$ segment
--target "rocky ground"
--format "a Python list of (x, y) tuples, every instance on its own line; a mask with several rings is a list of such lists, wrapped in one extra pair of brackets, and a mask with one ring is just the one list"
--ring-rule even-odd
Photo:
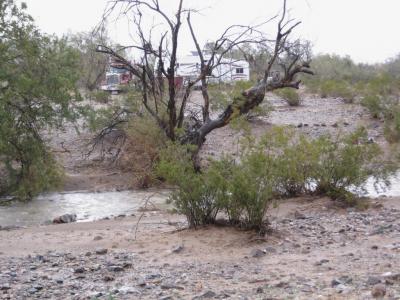
[(369, 209), (364, 211), (336, 208), (329, 199), (290, 199), (270, 211), (271, 233), (261, 239), (252, 233), (224, 227), (211, 227), (194, 230), (182, 230), (186, 224), (182, 217), (162, 211), (146, 212), (142, 215), (88, 223), (79, 223), (30, 228), (0, 232), (0, 299), (335, 299), (369, 299), (383, 297), (387, 299), (400, 299), (400, 198), (383, 198), (372, 202)]
[[(259, 238), (252, 233), (224, 227), (210, 227), (187, 231), (185, 219), (164, 210), (140, 212), (135, 216), (92, 222), (55, 225), (8, 230), (0, 229), (0, 299), (271, 299), (400, 299), (400, 198), (382, 198), (373, 201), (368, 210), (360, 211), (335, 207), (330, 199), (298, 198), (288, 200), (270, 210), (271, 232), (264, 238)], [(382, 123), (371, 119), (363, 108), (355, 104), (346, 104), (339, 99), (324, 99), (307, 96), (300, 107), (290, 107), (281, 99), (269, 94), (268, 99), (275, 109), (268, 118), (259, 118), (252, 122), (253, 133), (260, 137), (271, 125), (288, 125), (311, 136), (326, 134), (342, 134), (353, 130), (361, 125), (366, 127), (371, 138), (385, 148)], [(65, 190), (91, 190), (95, 191), (120, 190), (133, 187), (132, 176), (101, 160), (96, 154), (87, 159), (83, 154), (91, 135), (87, 130), (78, 136), (71, 125), (63, 131), (52, 135), (52, 148), (58, 159), (64, 165), (67, 175)], [(217, 156), (224, 152), (237, 152), (238, 133), (229, 127), (224, 127), (212, 133), (203, 148), (203, 156)]]

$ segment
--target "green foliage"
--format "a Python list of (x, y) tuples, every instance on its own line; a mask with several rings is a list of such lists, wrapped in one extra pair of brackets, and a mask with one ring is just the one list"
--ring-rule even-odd
[[(246, 90), (254, 86), (254, 81), (236, 81), (233, 85), (227, 84), (210, 84), (208, 90), (210, 97), (210, 102), (212, 110), (221, 110), (226, 108), (231, 102), (240, 101), (243, 97), (241, 93)], [(254, 118), (263, 116), (264, 117), (268, 115), (273, 108), (266, 103), (264, 103), (256, 107), (246, 114), (245, 119), (250, 120)]]
[(300, 95), (298, 93), (295, 89), (289, 88), (282, 88), (284, 89), (275, 90), (274, 93), (285, 100), (290, 106), (299, 106), (301, 103)]
[(361, 104), (367, 108), (373, 118), (379, 118), (379, 117), (381, 114), (383, 109), (382, 106), (382, 101), (379, 95), (367, 95), (362, 99)]
[(89, 96), (91, 97), (89, 98), (97, 102), (102, 103), (108, 103), (109, 99), (110, 99), (110, 95), (108, 92), (100, 90), (97, 90), (90, 92)]
[(282, 128), (274, 128), (258, 142), (250, 136), (243, 140), (243, 151), (239, 159), (228, 156), (219, 161), (212, 161), (200, 172), (195, 171), (192, 161), (193, 149), (172, 144), (162, 151), (158, 170), (159, 174), (177, 187), (171, 198), (178, 211), (186, 216), (191, 227), (215, 223), (218, 213), (227, 216), (231, 224), (239, 225), (245, 228), (254, 229), (263, 234), (268, 223), (266, 213), (273, 199), (312, 193), (324, 194), (348, 204), (353, 205), (358, 196), (365, 191), (364, 187), (367, 180), (372, 175), (377, 183), (388, 184), (387, 179), (392, 170), (383, 163), (379, 147), (375, 144), (368, 143), (366, 132), (363, 128), (348, 136), (333, 138), (326, 136), (312, 140), (303, 135), (297, 136), (293, 130)]
[(145, 188), (157, 182), (157, 175), (155, 172), (156, 165), (159, 159), (160, 151), (166, 147), (167, 139), (165, 134), (150, 116), (145, 115), (143, 116), (134, 118), (130, 120), (125, 128), (126, 135), (126, 139), (123, 152), (120, 156), (118, 162), (123, 169), (134, 173), (135, 178), (138, 180), (137, 185), (143, 188)]
[(312, 175), (313, 180), (316, 184), (316, 192), (326, 194), (335, 199), (347, 201), (354, 199), (354, 195), (349, 193), (351, 188), (361, 194), (365, 191), (364, 184), (371, 175), (375, 178), (376, 182), (380, 182), (387, 184), (386, 180), (391, 171), (383, 162), (382, 154), (378, 145), (374, 143), (369, 143), (367, 133), (365, 129), (359, 129), (359, 130), (347, 136), (340, 138), (331, 139), (324, 137), (317, 139), (315, 143), (319, 153), (318, 160)]
[(82, 32), (68, 35), (68, 44), (74, 48), (78, 54), (79, 64), (79, 71), (78, 69), (79, 77), (78, 85), (82, 88), (92, 91), (97, 88), (104, 76), (108, 65), (108, 57), (100, 53), (96, 52), (97, 45), (108, 45), (110, 42), (104, 29), (102, 30), (94, 30), (91, 32)]
[(79, 100), (75, 87), (78, 66), (77, 53), (67, 45), (66, 40), (44, 35), (39, 32), (34, 25), (31, 17), (25, 13), (24, 7), (20, 8), (13, 0), (0, 1), (0, 68), (0, 160), (6, 169), (7, 178), (2, 185), (1, 193), (12, 193), (17, 195), (22, 199), (28, 199), (43, 190), (49, 189), (53, 184), (59, 182), (60, 171), (49, 153), (41, 136), (42, 132), (52, 127), (60, 128), (64, 120), (72, 120), (77, 116), (77, 112), (71, 108), (73, 99)]

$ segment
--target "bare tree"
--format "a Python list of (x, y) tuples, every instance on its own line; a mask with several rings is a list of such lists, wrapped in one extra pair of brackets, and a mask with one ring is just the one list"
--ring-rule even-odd
[[(97, 51), (110, 55), (123, 64), (139, 80), (143, 106), (165, 132), (168, 138), (174, 141), (178, 140), (183, 143), (195, 144), (200, 148), (209, 133), (230, 123), (232, 119), (248, 112), (260, 104), (264, 99), (267, 91), (271, 91), (282, 88), (299, 88), (301, 81), (296, 78), (299, 73), (314, 74), (310, 69), (308, 53), (296, 42), (292, 42), (288, 39), (292, 32), (300, 23), (287, 18), (287, 2), (283, 0), (283, 6), (282, 15), (274, 17), (261, 24), (254, 26), (233, 25), (227, 28), (215, 42), (207, 44), (208, 52), (206, 57), (197, 39), (195, 30), (191, 21), (191, 15), (196, 11), (183, 8), (183, 0), (179, 1), (177, 9), (173, 17), (169, 17), (161, 7), (159, 0), (112, 0), (105, 12), (104, 20), (119, 7), (120, 13), (126, 15), (130, 13), (137, 30), (138, 44), (129, 47), (141, 53), (140, 60), (133, 63), (118, 54), (118, 50), (102, 45), (98, 46)], [(234, 99), (217, 118), (210, 118), (210, 98), (208, 92), (208, 77), (219, 67), (226, 62), (225, 58), (235, 49), (248, 44), (263, 45), (271, 50), (262, 78), (251, 88), (242, 92), (241, 96)], [(186, 22), (199, 58), (199, 64), (200, 70), (196, 78), (186, 83), (183, 88), (183, 92), (179, 93), (176, 81), (176, 71), (179, 65), (177, 55), (179, 47), (179, 35), (184, 22)], [(152, 12), (164, 21), (167, 29), (155, 43), (152, 35), (152, 29), (146, 36), (142, 23), (142, 15)], [(196, 84), (201, 84), (201, 89), (203, 101), (199, 118), (194, 115), (188, 116), (186, 106), (192, 92)], [(262, 25), (277, 20), (277, 33), (273, 39), (267, 39), (261, 29)], [(278, 67), (281, 75), (271, 80), (271, 75)]]

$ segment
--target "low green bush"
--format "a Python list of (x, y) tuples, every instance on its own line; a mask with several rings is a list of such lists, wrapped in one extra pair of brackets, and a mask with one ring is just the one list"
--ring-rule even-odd
[(356, 204), (354, 202), (358, 195), (365, 193), (365, 184), (368, 178), (372, 176), (376, 183), (388, 184), (387, 179), (393, 170), (390, 165), (383, 162), (382, 152), (377, 144), (369, 142), (366, 130), (362, 128), (355, 132), (341, 138), (331, 139), (327, 137), (321, 137), (314, 142), (318, 150), (318, 160), (312, 171), (312, 179), (316, 186), (316, 193), (330, 196), (334, 200), (341, 200), (350, 205)]
[(377, 183), (388, 184), (387, 179), (393, 170), (383, 163), (379, 146), (368, 142), (366, 131), (362, 129), (347, 136), (334, 138), (327, 136), (311, 139), (303, 135), (297, 136), (293, 130), (285, 128), (274, 128), (257, 143), (253, 137), (248, 137), (243, 140), (243, 150), (240, 158), (227, 156), (218, 161), (212, 161), (198, 173), (192, 163), (193, 149), (186, 147), (172, 144), (161, 152), (160, 159), (157, 170), (159, 175), (164, 177), (167, 181), (176, 186), (171, 199), (178, 212), (185, 215), (191, 227), (214, 224), (219, 213), (228, 217), (230, 224), (236, 225), (262, 233), (266, 232), (268, 221), (266, 214), (273, 199), (304, 194), (314, 194), (327, 195), (348, 205), (354, 205), (357, 198), (365, 192), (365, 183), (372, 175)]
[(361, 100), (361, 104), (367, 108), (373, 118), (379, 118), (383, 111), (382, 102), (382, 101), (379, 95), (367, 95)]
[(325, 80), (327, 81), (322, 81), (319, 87), (319, 92), (322, 98), (333, 97), (341, 98), (347, 103), (351, 103), (354, 101), (355, 95), (354, 91), (352, 89), (347, 83), (343, 81), (331, 80)]
[(100, 103), (108, 103), (110, 96), (109, 92), (100, 90), (97, 90), (90, 93), (90, 99)]
[(274, 93), (278, 96), (282, 98), (291, 106), (299, 106), (301, 103), (301, 99), (298, 93), (295, 89), (291, 88), (282, 88), (284, 89), (275, 90)]

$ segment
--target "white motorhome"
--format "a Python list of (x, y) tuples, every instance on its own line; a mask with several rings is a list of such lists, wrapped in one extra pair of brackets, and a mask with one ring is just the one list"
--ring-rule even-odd
[[(250, 80), (250, 70), (248, 62), (243, 60), (238, 60), (223, 58), (220, 65), (215, 68), (212, 73), (208, 78), (209, 82), (215, 83), (220, 82), (226, 83), (230, 83), (241, 80), (246, 81)], [(200, 74), (200, 59), (197, 52), (193, 52), (189, 55), (178, 58), (178, 62), (176, 72), (176, 77), (182, 77), (184, 81), (193, 80)], [(210, 55), (205, 54), (204, 58), (206, 62), (210, 59)]]

